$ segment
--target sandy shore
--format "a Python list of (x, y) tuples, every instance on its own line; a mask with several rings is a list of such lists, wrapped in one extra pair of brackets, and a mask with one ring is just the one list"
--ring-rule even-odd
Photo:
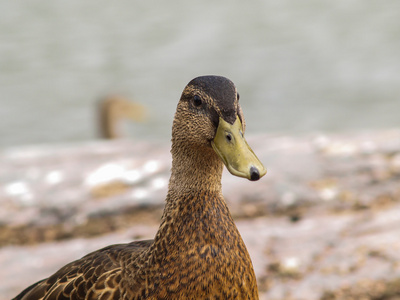
[[(400, 299), (400, 168), (400, 130), (387, 131), (294, 137), (282, 136), (253, 136), (248, 138), (254, 150), (267, 167), (268, 175), (258, 182), (250, 182), (224, 173), (222, 190), (253, 260), (262, 299)], [(92, 142), (78, 145), (34, 146), (4, 150), (0, 154), (0, 266), (0, 299), (8, 299), (33, 282), (49, 275), (66, 263), (91, 251), (110, 244), (153, 237), (158, 227), (168, 182), (170, 164), (169, 145), (140, 143), (126, 140), (113, 142)]]

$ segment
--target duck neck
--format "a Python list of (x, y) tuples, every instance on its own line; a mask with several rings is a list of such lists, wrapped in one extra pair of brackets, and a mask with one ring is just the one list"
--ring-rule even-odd
[[(162, 220), (162, 224), (156, 237), (156, 243), (160, 240), (176, 239), (178, 237), (183, 237), (182, 243), (176, 243), (176, 246), (181, 247), (193, 243), (204, 244), (211, 243), (213, 244), (223, 242), (221, 237), (219, 241), (214, 240), (214, 236), (211, 232), (225, 232), (233, 230), (236, 236), (236, 229), (228, 208), (222, 195), (221, 186), (221, 180), (223, 165), (219, 158), (212, 149), (202, 149), (204, 151), (185, 149), (173, 146), (171, 152), (173, 157), (172, 172), (169, 184), (169, 188)], [(203, 230), (198, 230), (199, 225), (204, 226)], [(203, 155), (197, 155), (194, 153), (200, 153)]]
[[(172, 164), (171, 175), (169, 183), (169, 194), (175, 191), (179, 191), (179, 193), (192, 192), (206, 189), (207, 191), (221, 193), (221, 180), (223, 168), (223, 164), (221, 160), (210, 146), (203, 145), (201, 146), (195, 146), (195, 145), (184, 148), (177, 146), (173, 143), (171, 151), (172, 155)], [(204, 149), (199, 149), (200, 147), (204, 147)]]

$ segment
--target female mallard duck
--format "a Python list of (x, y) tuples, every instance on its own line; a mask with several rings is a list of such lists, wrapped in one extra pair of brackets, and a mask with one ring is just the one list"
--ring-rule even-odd
[(128, 119), (136, 121), (143, 121), (145, 113), (145, 108), (141, 105), (130, 101), (122, 97), (118, 96), (110, 96), (101, 100), (99, 104), (99, 124), (100, 134), (102, 138), (113, 139), (119, 138), (122, 136), (118, 130), (118, 122), (122, 119)]
[(250, 257), (221, 193), (221, 179), (224, 163), (232, 174), (252, 180), (257, 180), (265, 174), (266, 170), (247, 144), (243, 136), (245, 123), (235, 86), (229, 79), (217, 76), (204, 76), (193, 79), (185, 88), (177, 107), (172, 130), (172, 170), (166, 202), (161, 224), (154, 240), (140, 241), (103, 248), (65, 266), (53, 275), (25, 289), (16, 299), (258, 299), (257, 284)]

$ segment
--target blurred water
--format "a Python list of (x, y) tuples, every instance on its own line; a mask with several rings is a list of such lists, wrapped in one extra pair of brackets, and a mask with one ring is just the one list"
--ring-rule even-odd
[(250, 132), (280, 132), (291, 133), (396, 127), (400, 126), (400, 1), (349, 0), (327, 1), (313, 0), (299, 1), (293, 0), (240, 2), (214, 1), (188, 2), (173, 0), (164, 3), (151, 1), (57, 0), (16, 0), (0, 2), (0, 146), (55, 142), (69, 142), (96, 138), (95, 102), (102, 96), (111, 93), (120, 93), (145, 104), (149, 107), (151, 118), (147, 124), (126, 128), (134, 138), (169, 140), (171, 124), (177, 101), (183, 88), (189, 80), (198, 75), (215, 74), (227, 76), (235, 82), (238, 88)]

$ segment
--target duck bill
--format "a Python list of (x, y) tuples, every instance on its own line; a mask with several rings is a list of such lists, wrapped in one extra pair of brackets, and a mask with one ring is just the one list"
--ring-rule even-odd
[(266, 174), (267, 170), (259, 160), (245, 140), (241, 123), (238, 116), (236, 120), (232, 125), (221, 118), (219, 118), (219, 123), (215, 137), (211, 144), (214, 150), (220, 157), (231, 174), (237, 176), (246, 178), (253, 181), (258, 180)]

